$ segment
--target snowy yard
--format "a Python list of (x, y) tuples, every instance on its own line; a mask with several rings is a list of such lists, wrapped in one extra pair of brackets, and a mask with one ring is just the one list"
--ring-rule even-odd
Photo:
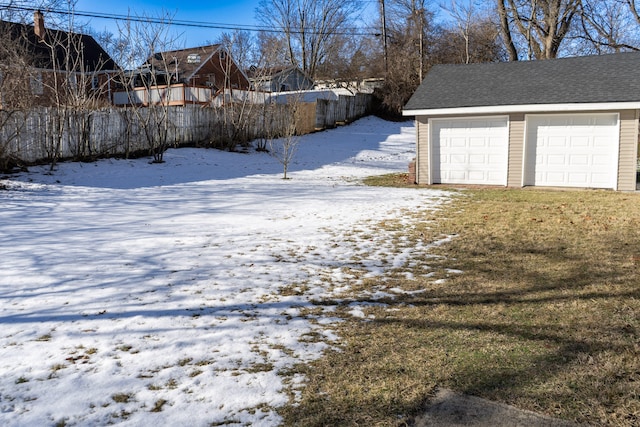
[[(358, 281), (344, 267), (379, 276), (410, 261), (416, 251), (425, 252), (430, 245), (394, 248), (391, 237), (375, 230), (377, 221), (401, 217), (405, 210), (436, 208), (447, 200), (447, 193), (431, 190), (376, 188), (360, 185), (360, 177), (405, 170), (414, 153), (415, 128), (409, 123), (392, 123), (367, 117), (348, 126), (303, 137), (288, 180), (282, 180), (281, 166), (265, 153), (241, 154), (202, 149), (169, 150), (162, 165), (150, 165), (148, 159), (106, 160), (95, 163), (64, 163), (50, 176), (43, 167), (1, 182), (10, 189), (0, 192), (0, 252), (3, 256), (0, 277), (0, 426), (116, 424), (142, 426), (173, 425), (206, 426), (214, 424), (273, 426), (281, 421), (275, 409), (288, 402), (290, 392), (303, 387), (304, 377), (284, 374), (296, 364), (320, 357), (324, 349), (340, 340), (331, 329), (339, 320), (328, 305), (321, 314), (311, 301), (330, 296)], [(352, 315), (362, 315), (362, 310), (354, 305)]]

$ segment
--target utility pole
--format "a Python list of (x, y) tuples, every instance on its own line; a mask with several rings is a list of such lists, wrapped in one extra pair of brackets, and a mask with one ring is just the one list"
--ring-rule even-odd
[[(409, 31), (412, 39), (412, 46), (417, 42), (417, 72), (420, 83), (423, 79), (424, 63), (424, 32), (425, 26), (424, 15), (425, 11), (424, 4), (424, 0), (412, 0), (411, 5), (411, 16), (409, 21), (410, 27)], [(417, 35), (417, 41), (415, 40)]]
[(382, 37), (383, 41), (384, 62), (385, 68), (385, 78), (388, 73), (388, 53), (387, 44), (386, 23), (385, 0), (380, 0), (381, 10)]
[(419, 31), (419, 47), (418, 51), (419, 57), (419, 82), (422, 82), (423, 78), (424, 60), (424, 8), (416, 9), (417, 20), (418, 18), (419, 25), (417, 26)]

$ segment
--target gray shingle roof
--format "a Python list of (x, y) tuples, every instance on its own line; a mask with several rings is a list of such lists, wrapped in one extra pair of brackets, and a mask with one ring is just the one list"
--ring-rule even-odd
[(406, 105), (404, 110), (437, 109), (486, 106), (544, 104), (630, 102), (640, 101), (640, 51), (605, 55), (565, 58), (552, 60), (458, 65), (438, 65), (434, 66)]

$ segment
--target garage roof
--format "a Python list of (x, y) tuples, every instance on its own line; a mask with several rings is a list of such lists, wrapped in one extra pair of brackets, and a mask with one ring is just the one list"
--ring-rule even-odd
[(405, 115), (415, 115), (420, 110), (461, 109), (467, 107), (480, 107), (569, 104), (640, 103), (640, 52), (627, 52), (607, 55), (564, 58), (560, 59), (460, 65), (437, 65), (432, 68), (405, 107), (404, 111)]

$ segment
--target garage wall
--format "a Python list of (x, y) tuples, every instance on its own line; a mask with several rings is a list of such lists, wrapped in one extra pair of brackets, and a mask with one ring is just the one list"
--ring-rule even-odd
[(620, 138), (619, 157), (618, 180), (618, 190), (625, 191), (634, 191), (636, 188), (636, 162), (638, 146), (638, 110), (624, 110), (619, 112), (620, 116)]
[[(638, 125), (640, 118), (640, 110), (621, 110), (619, 111), (593, 111), (593, 113), (607, 113), (616, 112), (620, 114), (620, 141), (619, 145), (618, 190), (625, 191), (634, 191), (636, 187), (636, 165), (639, 146), (639, 132)], [(511, 113), (509, 117), (509, 137), (510, 141), (509, 150), (508, 180), (507, 185), (511, 187), (521, 187), (523, 182), (525, 126), (525, 113)], [(428, 124), (429, 116), (416, 116), (417, 136), (416, 181), (419, 184), (429, 184), (429, 128)], [(462, 115), (452, 115), (451, 118), (465, 117)], [(572, 114), (570, 110), (562, 114)]]
[(428, 120), (428, 116), (416, 116), (417, 138), (416, 174), (416, 182), (419, 184), (429, 184), (429, 144), (428, 137), (429, 133)]
[(524, 136), (525, 134), (525, 117), (524, 113), (513, 113), (509, 115), (509, 154), (508, 175), (507, 186), (512, 187), (521, 187), (523, 179)]

